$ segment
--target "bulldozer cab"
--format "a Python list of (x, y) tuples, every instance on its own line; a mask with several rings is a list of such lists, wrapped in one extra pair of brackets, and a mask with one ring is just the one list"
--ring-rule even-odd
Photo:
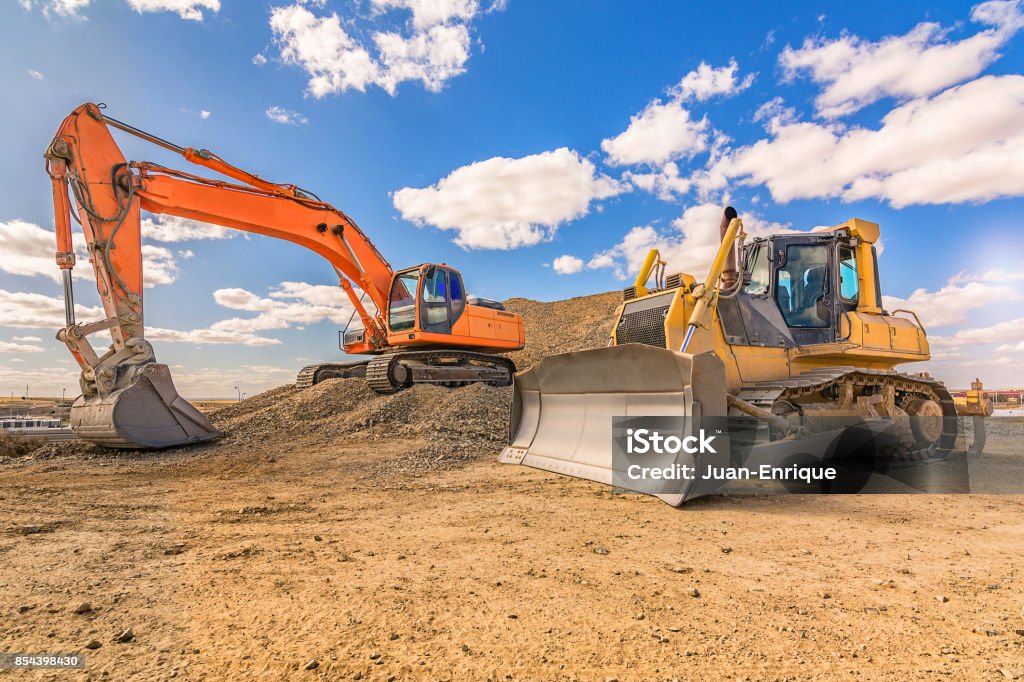
[[(845, 334), (842, 321), (845, 315), (862, 307), (880, 308), (880, 296), (877, 281), (876, 254), (874, 247), (858, 249), (858, 240), (841, 232), (829, 232), (821, 234), (779, 235), (755, 240), (744, 247), (743, 262), (743, 286), (734, 298), (723, 297), (717, 305), (727, 339), (732, 344), (779, 347), (803, 346), (841, 341)], [(872, 278), (870, 290), (862, 291), (861, 283), (867, 277)]]
[(461, 275), (458, 271), (443, 265), (426, 264), (396, 273), (392, 282), (387, 315), (387, 323), (391, 334), (426, 332), (444, 334), (451, 334), (453, 326), (466, 309), (466, 296)]

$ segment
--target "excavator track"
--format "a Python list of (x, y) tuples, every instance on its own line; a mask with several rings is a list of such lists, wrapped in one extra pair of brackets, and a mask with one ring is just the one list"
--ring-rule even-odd
[(798, 408), (808, 398), (832, 392), (837, 393), (842, 386), (851, 385), (855, 388), (874, 387), (892, 387), (900, 397), (896, 404), (902, 404), (914, 397), (923, 397), (937, 402), (942, 409), (943, 431), (937, 443), (910, 455), (913, 459), (925, 454), (932, 456), (944, 456), (955, 448), (958, 431), (958, 421), (954, 401), (944, 384), (926, 375), (903, 373), (890, 370), (874, 370), (843, 366), (837, 366), (808, 371), (786, 380), (776, 380), (745, 384), (737, 397), (756, 406), (768, 409), (780, 401), (789, 402)]
[(482, 382), (500, 386), (510, 385), (516, 370), (514, 362), (503, 356), (468, 351), (450, 350), (430, 350), (426, 351), (404, 351), (376, 356), (367, 361), (346, 364), (334, 363), (320, 363), (304, 367), (298, 374), (296, 386), (300, 389), (308, 388), (328, 378), (338, 378), (363, 377), (376, 393), (391, 394), (417, 383), (430, 383), (453, 387)]
[(349, 378), (364, 375), (369, 361), (363, 361), (352, 363), (336, 363), (326, 362), (307, 365), (297, 373), (296, 384), (297, 389), (306, 389), (329, 378)]

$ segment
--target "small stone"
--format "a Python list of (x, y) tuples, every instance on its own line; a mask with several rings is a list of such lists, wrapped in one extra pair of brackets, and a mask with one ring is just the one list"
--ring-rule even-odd
[(594, 553), (601, 555), (607, 555), (609, 554), (609, 550), (607, 548), (599, 546), (594, 549)]
[(721, 549), (722, 553), (727, 554), (731, 553), (733, 551), (731, 547), (732, 546), (722, 546)]
[(84, 647), (91, 650), (99, 649), (102, 645), (98, 640), (93, 639), (88, 642)]
[(691, 573), (693, 568), (686, 567), (677, 566), (672, 568), (671, 570), (676, 573), (682, 574)]
[(518, 619), (518, 615), (515, 613), (511, 613), (507, 615), (509, 619)]
[(314, 670), (318, 668), (320, 664), (315, 658), (306, 663), (303, 669), (308, 671)]
[(78, 615), (83, 615), (89, 613), (93, 610), (91, 604), (88, 602), (83, 602), (74, 609), (74, 613)]
[(828, 592), (822, 592), (820, 596), (821, 596), (822, 599), (831, 599), (832, 595)]
[(607, 677), (605, 681), (606, 682), (619, 682), (618, 678), (616, 677)]
[(391, 633), (388, 640), (393, 641), (397, 640), (401, 637), (396, 633)]
[(1015, 674), (1007, 668), (1002, 668), (998, 670), (1003, 676), (1005, 678), (1011, 680), (1015, 679)]
[(672, 627), (668, 627), (669, 632), (677, 633), (681, 631), (682, 630), (678, 627), (670, 626)]
[(943, 595), (937, 595), (935, 599), (941, 603), (944, 603), (949, 602), (949, 598), (947, 596)]
[(18, 610), (19, 614), (23, 614), (34, 608), (34, 606), (28, 605), (22, 605), (18, 607)]
[(380, 652), (376, 651), (375, 651), (370, 654), (369, 658), (372, 660), (376, 660), (381, 658), (381, 656)]
[(696, 598), (700, 597), (700, 593), (698, 589), (695, 587), (691, 587), (687, 592), (690, 596)]
[(323, 539), (321, 535), (317, 534), (313, 536), (314, 541), (319, 542), (321, 542)]
[(118, 643), (127, 643), (132, 641), (135, 637), (133, 631), (129, 628), (124, 630), (114, 638), (114, 641)]
[(645, 618), (645, 614), (641, 612), (635, 615), (635, 619), (638, 620), (644, 620)]
[(358, 671), (354, 673), (353, 678), (355, 680), (360, 680), (364, 677), (363, 676), (361, 672)]

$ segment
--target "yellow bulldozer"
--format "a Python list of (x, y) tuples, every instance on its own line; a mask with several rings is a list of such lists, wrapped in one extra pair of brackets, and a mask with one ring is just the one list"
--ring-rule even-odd
[[(883, 309), (877, 263), (878, 224), (856, 218), (827, 229), (748, 239), (735, 209), (727, 207), (720, 226), (721, 245), (703, 283), (686, 273), (668, 274), (658, 251), (652, 250), (617, 311), (607, 348), (551, 356), (516, 377), (511, 411), (510, 440), (499, 459), (609, 484), (618, 484), (621, 464), (613, 455), (613, 420), (631, 417), (739, 418), (759, 424), (769, 443), (799, 440), (851, 423), (882, 423), (904, 445), (933, 458), (964, 447), (957, 417), (974, 416), (975, 450), (985, 442), (982, 418), (993, 411), (979, 383), (959, 406), (942, 383), (926, 374), (897, 371), (898, 365), (931, 359), (926, 329), (913, 311)], [(677, 505), (693, 494), (685, 486), (662, 498)]]

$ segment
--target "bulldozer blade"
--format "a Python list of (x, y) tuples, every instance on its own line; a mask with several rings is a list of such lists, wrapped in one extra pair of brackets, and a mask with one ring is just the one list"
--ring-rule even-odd
[(70, 420), (72, 429), (79, 438), (108, 447), (132, 449), (156, 449), (194, 443), (217, 438), (223, 435), (196, 408), (177, 393), (166, 364), (151, 363), (142, 368), (131, 383), (106, 395), (80, 396), (72, 406)]
[[(499, 462), (519, 464), (610, 485), (622, 480), (624, 472), (617, 471), (613, 455), (613, 417), (724, 417), (727, 413), (724, 364), (712, 353), (692, 355), (640, 344), (625, 344), (606, 348), (545, 357), (536, 367), (516, 375), (511, 409), (509, 445), (500, 453)], [(657, 496), (676, 507), (693, 494), (692, 486), (682, 484), (679, 492)]]

